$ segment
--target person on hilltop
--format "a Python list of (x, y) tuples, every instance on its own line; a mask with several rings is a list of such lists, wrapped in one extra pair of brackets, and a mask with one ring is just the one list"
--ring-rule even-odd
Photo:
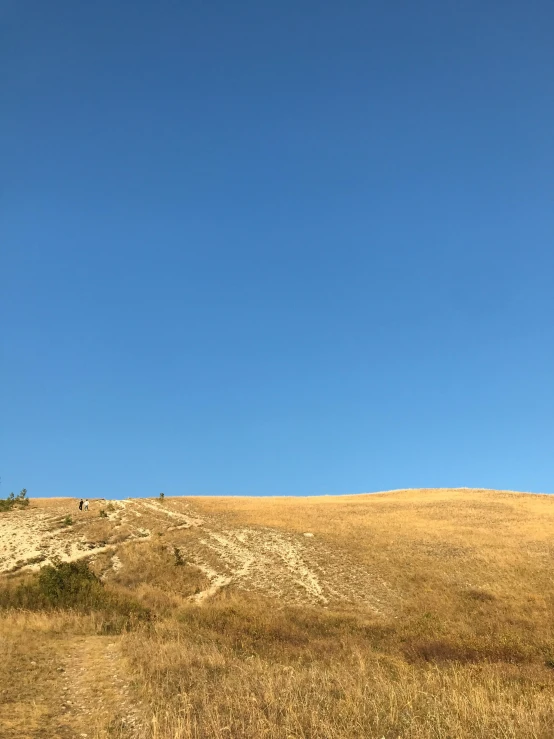
[(89, 503), (88, 499), (85, 499), (84, 504), (84, 510), (87, 511), (88, 511), (89, 507)]
[(82, 511), (83, 507), (83, 499), (81, 499), (79, 503), (79, 510)]

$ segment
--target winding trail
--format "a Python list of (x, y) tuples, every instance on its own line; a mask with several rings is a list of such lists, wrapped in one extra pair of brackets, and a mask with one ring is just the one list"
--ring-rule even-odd
[(50, 510), (31, 508), (0, 516), (0, 573), (28, 569), (35, 569), (54, 560), (71, 561), (112, 552), (112, 558), (102, 574), (107, 577), (123, 567), (117, 553), (122, 546), (152, 539), (153, 534), (165, 535), (164, 541), (186, 553), (187, 563), (198, 568), (209, 579), (209, 586), (190, 598), (200, 604), (230, 585), (275, 597), (287, 602), (318, 604), (325, 607), (340, 602), (360, 603), (380, 614), (385, 612), (396, 597), (388, 585), (345, 552), (310, 533), (295, 533), (265, 526), (233, 527), (223, 515), (198, 515), (189, 501), (169, 500), (162, 502), (149, 499), (128, 499), (124, 501), (91, 501), (91, 511), (85, 515), (74, 514), (74, 523), (66, 528), (60, 525), (68, 508), (67, 501)]

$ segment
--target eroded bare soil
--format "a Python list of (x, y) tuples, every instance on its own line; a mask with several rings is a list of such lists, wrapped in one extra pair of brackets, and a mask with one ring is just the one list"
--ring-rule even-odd
[[(117, 550), (131, 543), (152, 538), (154, 531), (169, 546), (177, 532), (188, 531), (185, 547), (179, 545), (188, 564), (198, 568), (209, 580), (209, 586), (192, 597), (200, 603), (228, 585), (273, 596), (292, 603), (333, 604), (345, 602), (362, 604), (380, 613), (388, 609), (395, 597), (387, 583), (352, 559), (349, 554), (310, 532), (296, 533), (263, 526), (234, 527), (222, 516), (199, 514), (190, 502), (130, 499), (123, 501), (93, 501), (89, 512), (80, 512), (75, 501), (67, 500), (45, 508), (35, 507), (14, 511), (0, 519), (0, 573), (37, 569), (55, 560), (70, 561), (107, 552), (111, 553), (111, 567), (114, 572), (123, 567)], [(73, 520), (69, 525), (63, 525), (67, 515)], [(106, 511), (106, 517), (99, 518), (100, 509)]]

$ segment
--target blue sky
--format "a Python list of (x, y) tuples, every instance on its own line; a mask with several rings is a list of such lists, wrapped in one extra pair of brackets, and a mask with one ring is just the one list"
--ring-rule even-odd
[(554, 5), (550, 2), (219, 2), (22, 2), (0, 2), (0, 256), (1, 356), (0, 497), (26, 486), (31, 495), (278, 494), (335, 494), (424, 486), (468, 486), (554, 492)]

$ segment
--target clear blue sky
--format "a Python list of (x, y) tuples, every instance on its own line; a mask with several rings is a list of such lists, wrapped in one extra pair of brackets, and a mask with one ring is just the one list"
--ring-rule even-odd
[(549, 0), (530, 2), (216, 2), (0, 1), (0, 228), (1, 376), (0, 497), (26, 486), (31, 495), (330, 494), (425, 486), (467, 486), (554, 492), (554, 4)]

